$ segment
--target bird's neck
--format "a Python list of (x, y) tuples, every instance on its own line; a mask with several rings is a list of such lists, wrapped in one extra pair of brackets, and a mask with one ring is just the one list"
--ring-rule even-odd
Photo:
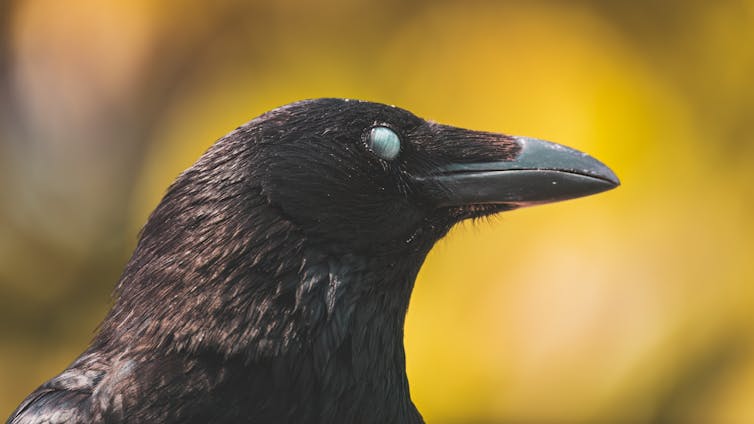
[(186, 182), (197, 177), (189, 171), (176, 182), (148, 222), (138, 246), (119, 283), (118, 298), (91, 348), (111, 357), (124, 356), (147, 362), (168, 355), (191, 358), (198, 354), (219, 357), (254, 369), (248, 377), (275, 385), (281, 381), (301, 396), (313, 395), (338, 402), (322, 402), (322, 422), (356, 422), (365, 410), (380, 411), (374, 422), (421, 422), (421, 417), (411, 402), (405, 368), (403, 325), (415, 277), (432, 244), (448, 229), (441, 226), (399, 244), (401, 251), (393, 246), (364, 254), (348, 248), (334, 248), (331, 242), (309, 239), (296, 225), (280, 216), (259, 193), (236, 193), (245, 181), (221, 176), (210, 180), (225, 185), (216, 190), (227, 195), (187, 204), (188, 193), (199, 197), (210, 189), (194, 193), (196, 185)]
[[(326, 251), (315, 244), (301, 241), (300, 235), (279, 222), (271, 226), (278, 234), (274, 248), (255, 246), (250, 242), (234, 250), (219, 251), (181, 266), (175, 266), (181, 251), (161, 259), (145, 260), (129, 267), (121, 288), (121, 295), (94, 344), (114, 356), (124, 354), (123, 348), (139, 350), (138, 356), (149, 362), (163, 355), (191, 356), (203, 352), (213, 357), (240, 358), (236, 363), (251, 364), (248, 378), (282, 385), (298, 392), (298, 397), (314, 396), (322, 401), (318, 413), (322, 422), (357, 422), (365, 411), (376, 411), (375, 422), (421, 422), (421, 417), (411, 401), (405, 366), (403, 339), (404, 321), (415, 278), (429, 246), (390, 256), (373, 257), (342, 251)], [(271, 367), (284, 373), (272, 375), (253, 364), (276, 364)], [(242, 368), (233, 373), (247, 373)]]
[(405, 355), (403, 343), (405, 315), (416, 275), (423, 260), (423, 254), (416, 258), (398, 257), (367, 257), (351, 254), (337, 255), (329, 254), (327, 258), (327, 277), (319, 282), (320, 296), (324, 294), (326, 315), (312, 329), (310, 346), (315, 370), (322, 394), (328, 398), (340, 400), (331, 406), (332, 411), (322, 411), (331, 422), (354, 422), (366, 411), (381, 411), (378, 422), (421, 422), (421, 417), (411, 401), (405, 366)]

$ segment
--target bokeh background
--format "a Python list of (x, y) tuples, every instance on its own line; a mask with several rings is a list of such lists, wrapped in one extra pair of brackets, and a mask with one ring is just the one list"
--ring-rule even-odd
[(754, 0), (580, 1), (505, 1), (305, 0), (185, 2), (181, 1), (5, 0), (0, 3), (0, 416), (6, 416), (28, 392), (61, 370), (84, 349), (111, 301), (110, 292), (136, 241), (136, 234), (172, 179), (220, 136), (264, 111), (298, 99), (328, 96), (359, 98), (399, 105), (423, 117), (458, 126), (550, 139), (588, 152), (612, 166), (624, 183), (619, 189), (593, 197), (506, 213), (487, 222), (461, 224), (432, 251), (420, 275), (407, 320), (406, 345), (413, 398), (429, 423), (754, 423), (754, 53)]

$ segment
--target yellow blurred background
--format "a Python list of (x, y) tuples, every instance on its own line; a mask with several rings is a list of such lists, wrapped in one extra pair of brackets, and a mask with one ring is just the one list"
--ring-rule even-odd
[(298, 99), (329, 96), (359, 98), (398, 105), (430, 119), (456, 126), (550, 139), (588, 152), (611, 166), (624, 182), (619, 189), (593, 197), (506, 213), (487, 222), (461, 224), (431, 252), (417, 283), (407, 321), (406, 345), (412, 396), (427, 421), (434, 423), (754, 423), (754, 37), (754, 0), (584, 1), (497, 1), (305, 0), (188, 2), (177, 1), (5, 0), (0, 5), (0, 417), (6, 417), (27, 393), (62, 369), (84, 349), (110, 304), (110, 292), (135, 244), (137, 232), (169, 183), (217, 138), (264, 111)]

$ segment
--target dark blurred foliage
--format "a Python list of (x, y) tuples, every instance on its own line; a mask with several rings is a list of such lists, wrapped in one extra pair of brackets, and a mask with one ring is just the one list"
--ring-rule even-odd
[(487, 223), (463, 224), (432, 252), (418, 281), (407, 325), (407, 351), (413, 397), (429, 422), (545, 422), (754, 423), (754, 319), (754, 272), (750, 262), (754, 248), (754, 2), (741, 0), (709, 1), (414, 1), (382, 0), (164, 2), (20, 1), (0, 2), (0, 416), (8, 412), (35, 386), (58, 372), (84, 348), (110, 303), (110, 292), (135, 243), (138, 230), (170, 181), (221, 135), (266, 110), (297, 99), (326, 96), (362, 98), (399, 105), (431, 119), (455, 125), (552, 139), (590, 152), (612, 166), (625, 183), (618, 190), (591, 198), (511, 213)]

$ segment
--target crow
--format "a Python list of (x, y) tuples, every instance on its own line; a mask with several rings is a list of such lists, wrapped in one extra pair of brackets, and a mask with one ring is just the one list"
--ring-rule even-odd
[(612, 170), (586, 154), (547, 141), (457, 128), (425, 120), (397, 107), (363, 101), (328, 98), (300, 101), (269, 111), (226, 135), (177, 178), (148, 219), (115, 290), (115, 302), (86, 351), (65, 370), (30, 394), (9, 418), (8, 423), (414, 423), (424, 422), (411, 399), (405, 368), (404, 321), (416, 275), (432, 246), (460, 221), (526, 206), (580, 197), (614, 188), (620, 183)]

